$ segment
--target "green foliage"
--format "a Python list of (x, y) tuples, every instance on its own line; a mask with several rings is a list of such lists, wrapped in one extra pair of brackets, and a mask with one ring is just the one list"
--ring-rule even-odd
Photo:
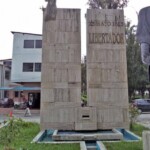
[(108, 150), (143, 150), (142, 141), (136, 142), (125, 142), (121, 141), (123, 142), (117, 142), (105, 143), (105, 145), (107, 149)]
[(87, 93), (87, 88), (86, 90), (87, 85), (86, 76), (86, 57), (85, 55), (84, 60), (82, 60), (81, 65), (81, 92), (85, 94)]
[(21, 125), (23, 121), (21, 119), (17, 119), (13, 117), (12, 118), (8, 118), (10, 119), (6, 122), (6, 121), (3, 122), (6, 126), (1, 129), (0, 136), (0, 143), (4, 145), (5, 146), (5, 150), (9, 149), (13, 149), (9, 147), (9, 144), (11, 144), (14, 138), (18, 136), (20, 132), (20, 125)]
[(128, 2), (128, 0), (88, 0), (88, 5), (89, 3), (90, 8), (96, 8), (99, 9), (97, 8), (102, 9), (114, 9), (123, 8), (127, 6)]
[(87, 104), (87, 95), (83, 93), (81, 95), (82, 107), (86, 106)]
[[(40, 149), (47, 150), (78, 150), (80, 149), (80, 145), (78, 144), (44, 144), (33, 143), (31, 144), (32, 139), (39, 133), (40, 129), (39, 124), (35, 123), (25, 122), (21, 120), (19, 121), (20, 122), (16, 121), (13, 123), (18, 124), (20, 132), (19, 132), (17, 136), (14, 137), (11, 144), (9, 142), (9, 146), (13, 146), (15, 148), (13, 149), (6, 149), (9, 150), (42, 150)], [(105, 142), (105, 144), (108, 150), (125, 150), (123, 149), (132, 150), (142, 150), (142, 141), (138, 141), (140, 142), (110, 142), (112, 143)], [(133, 127), (132, 131), (136, 134), (140, 136), (142, 135), (143, 130), (148, 130), (148, 129), (138, 124), (133, 124), (134, 127)], [(0, 150), (3, 150), (4, 146), (1, 142), (1, 139), (0, 141)], [(1, 131), (5, 129), (4, 128), (0, 129), (0, 135), (4, 133)]]
[(131, 130), (133, 132), (139, 136), (142, 137), (142, 132), (146, 130), (150, 130), (150, 129), (143, 126), (139, 124), (133, 123), (133, 126)]
[[(21, 120), (21, 121), (14, 121), (16, 127), (17, 124), (20, 131), (21, 132), (18, 132), (17, 136), (16, 136), (12, 138), (12, 142), (7, 145), (10, 147), (14, 147), (14, 150), (42, 150), (40, 149), (47, 150), (78, 150), (80, 149), (80, 145), (78, 144), (44, 144), (46, 143), (41, 144), (35, 143), (31, 143), (32, 139), (40, 132), (40, 129), (39, 124), (35, 123), (27, 122), (25, 122)], [(0, 139), (0, 150), (2, 150), (4, 149), (4, 145)], [(4, 132), (2, 130), (6, 129), (5, 128), (1, 128), (3, 129), (0, 129), (0, 135), (4, 137)]]
[(141, 137), (142, 137), (142, 132), (146, 130), (150, 130), (150, 129), (143, 126), (139, 124), (133, 123), (133, 128), (130, 130), (133, 132), (137, 135)]
[(130, 123), (130, 129), (133, 129), (133, 123), (135, 123), (137, 116), (140, 114), (138, 108), (132, 104), (130, 104), (129, 107)]
[(147, 71), (147, 66), (142, 63), (141, 60), (140, 48), (139, 44), (136, 40), (135, 32), (135, 28), (134, 24), (132, 27), (130, 24), (130, 22), (127, 22), (126, 25), (126, 39), (127, 47), (126, 45), (127, 53), (127, 65), (128, 79), (128, 83), (129, 97), (131, 101), (133, 94), (134, 96), (134, 91), (137, 90), (142, 92), (146, 90), (146, 85), (148, 84)]
[(81, 95), (81, 100), (83, 101), (87, 101), (87, 95), (83, 93)]
[[(105, 142), (105, 145), (108, 150), (143, 150), (143, 145), (142, 141), (134, 142), (126, 142), (123, 141), (119, 142), (110, 142), (112, 143), (108, 142)], [(140, 136), (142, 136), (142, 132), (145, 130), (149, 130), (149, 129), (144, 127), (144, 126), (134, 123), (133, 125), (133, 129), (131, 131)]]

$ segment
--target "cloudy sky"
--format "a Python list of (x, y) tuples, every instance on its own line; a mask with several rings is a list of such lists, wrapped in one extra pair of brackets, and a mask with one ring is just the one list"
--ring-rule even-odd
[[(45, 0), (0, 0), (0, 59), (4, 59), (11, 58), (12, 56), (13, 36), (11, 32), (12, 31), (20, 32), (35, 33), (42, 34), (42, 12), (40, 8), (46, 6), (46, 4)], [(137, 14), (141, 8), (145, 7), (146, 6), (150, 6), (150, 1), (148, 0), (128, 0), (130, 1), (127, 8), (125, 9), (125, 13), (124, 13), (126, 17), (127, 18), (132, 21), (132, 24), (137, 24)], [(85, 24), (84, 15), (86, 11), (86, 8), (88, 8), (87, 1), (89, 0), (57, 0), (57, 7), (62, 8), (81, 8), (82, 18), (82, 19), (81, 23)], [(83, 25), (82, 28), (82, 40), (84, 40), (85, 30), (85, 26)], [(85, 44), (83, 44), (82, 47), (82, 55), (86, 54), (85, 53)]]

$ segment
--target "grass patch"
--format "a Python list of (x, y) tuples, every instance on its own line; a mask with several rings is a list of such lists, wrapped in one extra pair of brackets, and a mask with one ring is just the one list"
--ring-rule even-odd
[[(8, 146), (13, 148), (16, 150), (20, 150), (21, 147), (22, 149), (23, 150), (62, 150), (78, 150), (80, 149), (80, 145), (76, 143), (74, 144), (46, 144), (44, 143), (40, 144), (34, 143), (32, 144), (30, 143), (35, 136), (40, 132), (40, 129), (39, 124), (35, 123), (27, 122), (22, 121), (21, 123), (19, 122), (20, 123), (15, 122), (14, 124), (15, 127), (16, 123), (20, 131), (19, 132), (12, 140), (11, 144), (8, 145)], [(107, 148), (107, 150), (143, 150), (142, 141), (134, 142), (126, 142), (122, 141), (120, 142), (104, 142), (104, 143)], [(142, 132), (145, 130), (149, 130), (149, 129), (144, 127), (141, 125), (137, 124), (133, 124), (132, 132), (140, 136), (142, 136)], [(5, 133), (4, 130), (8, 130), (8, 126), (4, 127), (5, 128), (0, 129), (0, 136)], [(2, 144), (4, 139), (0, 138), (0, 150), (3, 150), (4, 148), (4, 144)], [(2, 136), (5, 137), (5, 135)]]
[(133, 126), (134, 127), (130, 130), (139, 136), (142, 137), (142, 132), (146, 130), (150, 130), (150, 129), (143, 126), (139, 124), (134, 123)]
[(142, 143), (142, 141), (138, 141), (140, 142), (119, 142), (105, 143), (107, 142), (104, 143), (107, 149), (108, 150), (143, 150)]
[[(143, 145), (142, 141), (134, 142), (128, 142), (123, 141), (119, 142), (104, 142), (105, 146), (106, 146), (107, 150), (143, 150), (143, 146), (142, 143)], [(133, 126), (132, 130), (130, 130), (136, 134), (141, 137), (142, 136), (142, 132), (145, 130), (149, 130), (149, 129), (141, 125), (137, 124), (134, 123)]]
[[(19, 134), (13, 139), (11, 144), (9, 144), (9, 147), (15, 148), (15, 150), (20, 150), (21, 147), (22, 149), (23, 150), (43, 150), (41, 149), (46, 150), (78, 150), (80, 149), (80, 145), (75, 143), (76, 144), (43, 144), (45, 143), (41, 144), (34, 143), (32, 144), (30, 143), (35, 136), (40, 132), (40, 129), (39, 124), (36, 123), (26, 122), (23, 121), (19, 126), (20, 130)], [(0, 150), (2, 150), (4, 149), (4, 145), (2, 143), (1, 145), (2, 141), (0, 141)], [(0, 134), (4, 133), (5, 132), (1, 132), (7, 128), (8, 127), (3, 127), (5, 128), (0, 129)]]

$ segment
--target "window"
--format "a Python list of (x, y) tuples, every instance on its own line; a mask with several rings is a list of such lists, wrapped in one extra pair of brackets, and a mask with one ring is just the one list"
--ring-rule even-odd
[(41, 72), (41, 63), (35, 63), (35, 70), (34, 68), (35, 72)]
[(35, 48), (42, 48), (42, 40), (36, 40), (35, 43)]
[(24, 48), (42, 48), (42, 40), (24, 40)]
[(4, 98), (8, 98), (8, 91), (4, 91)]
[(24, 48), (34, 48), (34, 40), (24, 40)]
[(23, 72), (41, 72), (41, 63), (23, 63)]
[(33, 72), (33, 63), (23, 63), (23, 72)]
[(15, 91), (15, 97), (19, 97), (19, 92), (17, 91)]
[(5, 73), (5, 79), (9, 80), (10, 78), (10, 71), (6, 70)]

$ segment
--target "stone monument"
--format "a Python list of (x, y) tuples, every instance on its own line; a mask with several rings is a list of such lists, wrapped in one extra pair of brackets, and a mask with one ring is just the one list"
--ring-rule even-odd
[[(80, 9), (57, 9), (56, 18), (51, 19), (49, 20), (43, 21), (43, 31), (42, 66), (41, 99), (41, 128), (44, 129), (52, 128), (55, 129), (60, 129), (71, 130), (75, 129), (75, 109), (81, 105), (81, 46), (80, 22)], [(45, 9), (44, 16), (45, 16), (46, 11)]]
[(89, 9), (87, 12), (87, 85), (88, 101), (88, 105), (90, 109), (94, 108), (94, 113), (96, 114), (97, 120), (96, 124), (98, 129), (109, 129), (121, 127), (122, 128), (128, 128), (129, 124), (128, 115), (128, 96), (127, 73), (126, 50), (125, 30), (123, 10), (105, 9)]
[[(43, 21), (42, 65), (41, 100), (41, 129), (82, 130), (94, 130), (103, 129), (124, 128), (128, 128), (129, 123), (128, 120), (128, 94), (127, 77), (126, 54), (125, 31), (123, 11), (121, 10), (94, 10), (92, 9), (87, 11), (87, 81), (88, 103), (86, 107), (81, 107), (81, 33), (80, 9), (58, 9), (55, 18), (49, 19)], [(45, 16), (46, 11), (44, 11)]]

